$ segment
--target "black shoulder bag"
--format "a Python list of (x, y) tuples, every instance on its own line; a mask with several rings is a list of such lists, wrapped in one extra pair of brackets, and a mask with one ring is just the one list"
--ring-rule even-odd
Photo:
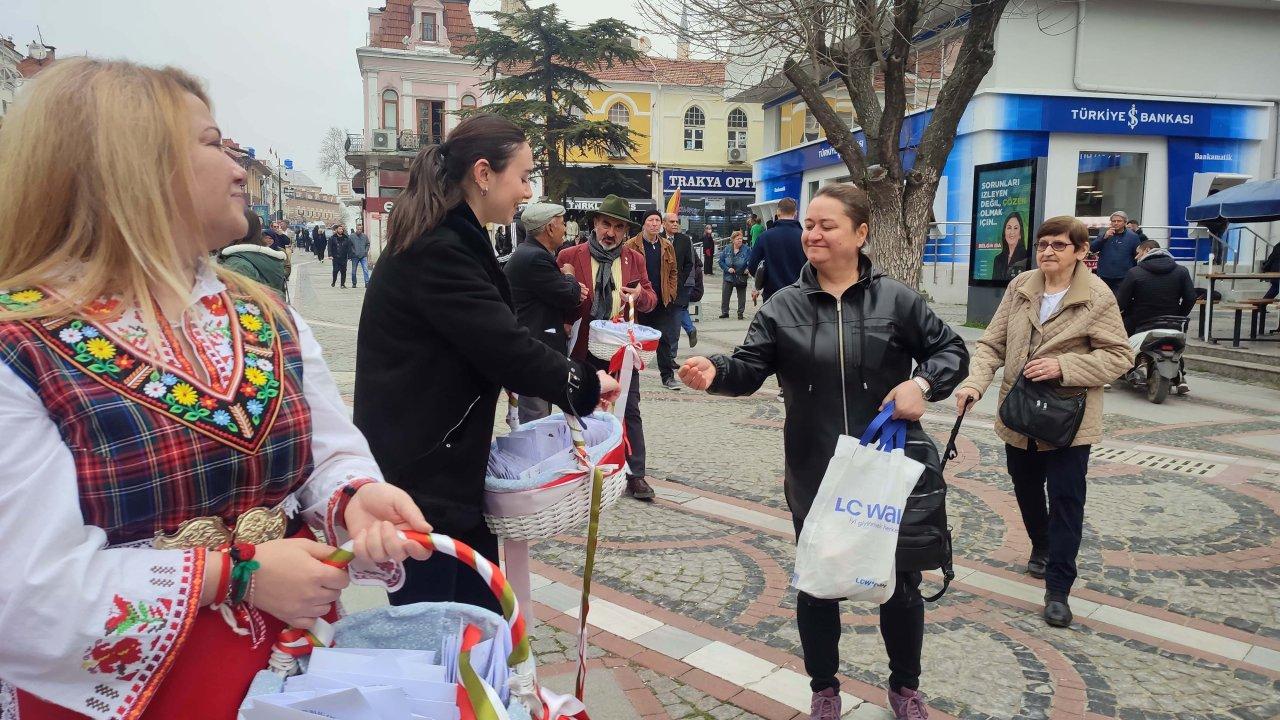
[(1068, 447), (1074, 440), (1082, 422), (1086, 403), (1086, 391), (1063, 394), (1058, 383), (1030, 381), (1020, 369), (1015, 382), (999, 408), (999, 418), (1008, 429), (1054, 448)]

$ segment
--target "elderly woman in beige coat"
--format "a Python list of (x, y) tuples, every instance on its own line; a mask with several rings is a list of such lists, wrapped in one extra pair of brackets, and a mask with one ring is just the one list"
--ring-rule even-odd
[(1020, 371), (1032, 382), (1059, 382), (1063, 387), (1088, 389), (1083, 421), (1070, 447), (1037, 447), (1036, 441), (1008, 429), (997, 418), (995, 431), (1006, 444), (1007, 465), (1032, 549), (1026, 572), (1046, 582), (1044, 618), (1049, 625), (1066, 628), (1073, 621), (1067, 598), (1077, 575), (1076, 560), (1082, 536), (1087, 468), (1091, 445), (1102, 438), (1103, 387), (1131, 367), (1133, 359), (1115, 297), (1107, 285), (1082, 262), (1089, 249), (1088, 229), (1075, 217), (1061, 216), (1046, 220), (1037, 231), (1035, 248), (1039, 269), (1023, 272), (1011, 281), (995, 315), (973, 352), (969, 375), (956, 391), (958, 412), (985, 394), (997, 369), (1006, 366), (998, 401), (1003, 402)]

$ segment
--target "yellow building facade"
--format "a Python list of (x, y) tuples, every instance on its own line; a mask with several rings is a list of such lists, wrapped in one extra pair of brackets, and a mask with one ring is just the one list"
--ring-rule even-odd
[(725, 97), (724, 64), (709, 61), (644, 58), (636, 66), (595, 72), (605, 87), (586, 96), (592, 111), (586, 118), (625, 124), (633, 131), (637, 148), (631, 153), (577, 153), (565, 159), (576, 169), (565, 202), (571, 212), (595, 209), (605, 194), (617, 194), (629, 199), (635, 212), (664, 207), (676, 188), (681, 190), (681, 222), (687, 232), (700, 236), (706, 224), (719, 236), (744, 223), (754, 196), (750, 160), (764, 151), (763, 110), (759, 104), (730, 102)]

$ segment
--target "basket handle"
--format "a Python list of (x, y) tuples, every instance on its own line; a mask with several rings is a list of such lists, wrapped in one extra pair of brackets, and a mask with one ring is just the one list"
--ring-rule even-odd
[[(415, 541), (428, 550), (449, 555), (477, 572), (497, 598), (510, 628), (513, 649), (508, 659), (508, 665), (514, 668), (529, 659), (531, 655), (525, 620), (512, 587), (500, 568), (467, 545), (446, 535), (405, 530), (400, 532), (404, 538)], [(271, 668), (283, 673), (299, 657), (309, 655), (313, 647), (330, 645), (332, 640), (332, 629), (325, 621), (319, 619), (312, 632), (289, 627), (282, 631), (272, 651)], [(354, 541), (347, 541), (322, 562), (333, 567), (345, 570), (354, 558)]]

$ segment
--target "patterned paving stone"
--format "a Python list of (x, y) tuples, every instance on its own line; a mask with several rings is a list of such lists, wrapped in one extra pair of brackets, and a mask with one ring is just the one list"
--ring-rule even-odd
[(672, 720), (763, 720), (757, 716), (730, 704), (722, 702), (691, 686), (681, 683), (677, 680), (663, 676), (647, 668), (640, 668), (637, 673), (648, 688), (652, 691), (664, 710)]
[(1013, 621), (1012, 625), (1028, 632), (1036, 632), (1066, 656), (1085, 682), (1089, 711), (1109, 717), (1133, 717), (1160, 720), (1192, 716), (1223, 720), (1238, 718), (1271, 718), (1280, 712), (1280, 684), (1255, 673), (1231, 668), (1151, 646), (1140, 641), (1076, 626), (1071, 632), (1046, 633), (1035, 623), (1026, 619)]

